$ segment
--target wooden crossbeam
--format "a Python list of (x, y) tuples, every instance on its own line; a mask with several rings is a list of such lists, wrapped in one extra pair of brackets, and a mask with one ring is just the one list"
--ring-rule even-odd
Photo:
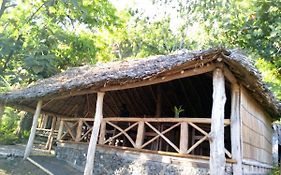
[[(171, 146), (179, 153), (180, 151), (178, 147), (174, 144), (166, 137), (154, 127), (149, 123), (147, 122), (144, 123), (147, 125), (153, 130), (161, 137)], [(177, 124), (180, 125), (180, 123)]]
[(106, 143), (111, 140), (118, 137), (119, 136), (123, 134), (124, 134), (131, 143), (133, 146), (134, 147), (136, 147), (135, 143), (132, 139), (126, 132), (137, 125), (139, 124), (137, 123), (139, 122), (135, 123), (124, 130), (118, 126), (108, 121), (107, 122), (107, 123), (120, 131), (120, 133), (109, 139), (104, 142), (105, 143)]
[[(180, 123), (178, 123), (174, 125), (167, 129), (160, 133), (163, 135), (176, 127), (180, 125)], [(140, 147), (143, 148), (155, 140), (161, 136), (159, 135), (156, 136), (152, 138), (152, 139), (148, 141), (144, 144)]]
[(79, 140), (80, 141), (84, 138), (92, 131), (93, 127), (92, 127), (85, 133), (84, 134)]
[(187, 154), (188, 154), (192, 151), (204, 141), (209, 137), (207, 136), (202, 137), (200, 140), (199, 140), (193, 145), (192, 146), (192, 147), (187, 150)]
[(75, 136), (73, 135), (72, 130), (78, 123), (78, 122), (79, 121), (75, 122), (73, 126), (71, 127), (66, 123), (68, 122), (65, 122), (63, 123), (67, 130), (67, 132), (63, 134), (61, 138), (62, 138), (67, 134), (69, 133), (73, 140), (75, 140)]

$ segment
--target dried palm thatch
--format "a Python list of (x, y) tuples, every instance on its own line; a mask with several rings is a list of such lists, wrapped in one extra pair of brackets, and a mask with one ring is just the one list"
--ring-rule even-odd
[(24, 88), (7, 93), (0, 94), (0, 103), (3, 103), (7, 105), (17, 105), (26, 106), (30, 103), (29, 107), (34, 107), (38, 99), (43, 99), (46, 103), (52, 99), (61, 98), (72, 95), (81, 93), (81, 94), (92, 93), (107, 89), (104, 87), (110, 87), (114, 86), (118, 88), (122, 89), (122, 86), (138, 82), (147, 81), (153, 78), (158, 77), (172, 71), (179, 70), (183, 67), (191, 65), (195, 68), (219, 59), (219, 61), (224, 63), (231, 71), (235, 76), (239, 82), (247, 88), (251, 92), (255, 99), (261, 103), (273, 117), (278, 117), (281, 113), (281, 105), (269, 90), (267, 85), (262, 80), (260, 72), (256, 69), (248, 58), (238, 50), (230, 50), (221, 48), (190, 52), (186, 51), (182, 51), (173, 54), (149, 57), (145, 59), (127, 60), (92, 66), (88, 65), (79, 67), (72, 68), (64, 72), (49, 78), (38, 81), (36, 83)]

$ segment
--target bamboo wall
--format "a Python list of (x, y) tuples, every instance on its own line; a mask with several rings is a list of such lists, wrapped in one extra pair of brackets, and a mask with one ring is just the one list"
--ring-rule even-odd
[(242, 123), (242, 138), (243, 142), (242, 145), (243, 155), (243, 159), (251, 160), (271, 165), (272, 163), (272, 131), (271, 124), (272, 122), (270, 117), (264, 111), (263, 107), (256, 102), (247, 92), (242, 86), (241, 89), (241, 103), (240, 108)]

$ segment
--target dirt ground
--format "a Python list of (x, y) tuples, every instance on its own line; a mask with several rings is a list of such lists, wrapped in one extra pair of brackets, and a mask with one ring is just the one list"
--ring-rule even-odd
[(37, 167), (32, 164), (28, 161), (27, 160), (25, 161), (21, 158), (0, 158), (0, 175), (46, 175), (46, 173), (41, 170)]

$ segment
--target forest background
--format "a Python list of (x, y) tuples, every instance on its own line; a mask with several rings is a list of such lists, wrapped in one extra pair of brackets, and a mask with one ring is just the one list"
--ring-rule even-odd
[[(25, 86), (38, 80), (52, 76), (71, 67), (117, 60), (146, 57), (150, 55), (167, 54), (181, 49), (192, 50), (208, 49), (214, 47), (239, 48), (245, 52), (261, 72), (264, 80), (280, 101), (281, 97), (281, 1), (277, 0), (216, 0), (212, 1), (186, 0), (155, 0), (131, 1), (125, 2), (121, 0), (110, 1), (100, 0), (0, 0), (0, 89), (1, 93)], [(21, 141), (28, 137), (32, 115), (6, 107), (0, 125), (0, 143), (9, 144)]]

